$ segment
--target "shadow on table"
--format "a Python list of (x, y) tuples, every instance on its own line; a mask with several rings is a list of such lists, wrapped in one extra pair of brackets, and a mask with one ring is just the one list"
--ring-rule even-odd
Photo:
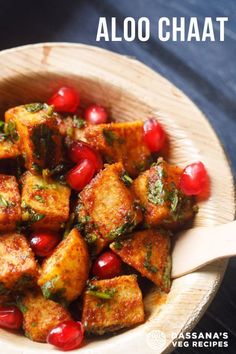
[(83, 0), (69, 0), (65, 1), (53, 0), (42, 0), (38, 1), (26, 0), (21, 1), (9, 0), (6, 1), (0, 0), (0, 49), (3, 49), (26, 44), (54, 40), (57, 33), (59, 34), (58, 40), (60, 40), (60, 34), (64, 26), (69, 22), (75, 11), (78, 13), (87, 1)]

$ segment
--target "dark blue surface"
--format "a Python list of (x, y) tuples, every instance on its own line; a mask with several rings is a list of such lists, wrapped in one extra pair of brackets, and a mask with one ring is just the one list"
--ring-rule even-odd
[[(98, 46), (123, 54), (134, 56), (160, 73), (170, 80), (185, 92), (200, 107), (214, 127), (223, 144), (232, 164), (234, 175), (236, 171), (236, 69), (235, 61), (236, 55), (236, 0), (230, 0), (129, 0), (108, 0), (104, 1), (94, 0), (89, 1), (69, 0), (65, 1), (43, 0), (32, 5), (33, 1), (9, 1), (0, 1), (0, 49), (32, 43), (48, 41), (64, 41), (79, 42)], [(152, 33), (155, 33), (156, 19), (162, 16), (173, 17), (185, 16), (188, 20), (190, 16), (197, 16), (201, 25), (205, 17), (229, 16), (229, 21), (226, 25), (224, 42), (187, 43), (179, 42), (160, 42), (154, 34), (148, 43), (134, 42), (95, 42), (99, 16), (117, 17), (118, 33), (121, 31), (123, 18), (129, 16), (136, 18), (143, 16), (149, 17), (152, 24)], [(228, 331), (230, 335), (230, 348), (218, 349), (179, 349), (174, 353), (236, 353), (236, 287), (235, 278), (236, 264), (235, 260), (231, 260), (220, 290), (212, 304), (195, 329), (199, 331)], [(215, 29), (219, 33), (219, 28), (216, 24)]]

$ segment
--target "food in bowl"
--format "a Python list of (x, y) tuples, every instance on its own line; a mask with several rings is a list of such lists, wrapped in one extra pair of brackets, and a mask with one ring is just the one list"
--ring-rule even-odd
[(167, 139), (164, 129), (156, 119), (124, 123), (108, 121), (108, 113), (104, 107), (94, 104), (81, 113), (79, 93), (71, 87), (62, 87), (45, 103), (30, 103), (9, 109), (5, 115), (5, 122), (1, 122), (0, 149), (0, 234), (0, 327), (17, 330), (22, 327), (26, 336), (31, 340), (50, 343), (64, 350), (79, 348), (83, 340), (84, 333), (100, 335), (137, 325), (145, 321), (145, 315), (140, 278), (146, 278), (164, 292), (169, 293), (171, 268), (171, 236), (193, 219), (197, 209), (195, 197), (204, 190), (207, 180), (206, 169), (201, 162), (193, 163), (184, 169), (171, 165), (161, 157)]

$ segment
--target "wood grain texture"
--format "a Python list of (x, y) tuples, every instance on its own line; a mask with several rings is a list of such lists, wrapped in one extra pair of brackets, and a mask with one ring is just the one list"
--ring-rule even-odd
[[(118, 120), (132, 120), (155, 116), (160, 120), (170, 136), (170, 162), (175, 162), (183, 166), (190, 162), (201, 159), (206, 165), (211, 178), (211, 196), (208, 200), (200, 202), (200, 209), (193, 226), (208, 226), (233, 221), (235, 211), (233, 179), (223, 150), (214, 132), (203, 115), (193, 103), (178, 89), (168, 81), (139, 62), (107, 51), (83, 45), (62, 44), (47, 44), (28, 46), (2, 52), (0, 56), (1, 71), (0, 80), (1, 114), (12, 105), (34, 101), (44, 101), (60, 85), (69, 84), (79, 89), (81, 93), (81, 101), (85, 104), (92, 102), (97, 102), (107, 107), (113, 117)], [(226, 261), (215, 263), (199, 271), (175, 280), (165, 303), (157, 306), (158, 293), (154, 290), (145, 299), (147, 311), (147, 320), (145, 324), (108, 339), (92, 342), (80, 350), (81, 354), (90, 352), (95, 353), (106, 353), (112, 350), (113, 354), (119, 353), (129, 347), (131, 353), (168, 353), (171, 349), (171, 334), (192, 328), (212, 299), (219, 285), (225, 270)], [(1, 341), (9, 352), (15, 354), (31, 352), (46, 353), (48, 348), (35, 343), (31, 343), (25, 338), (1, 331)], [(147, 342), (148, 333), (154, 329), (158, 329), (164, 332), (166, 339), (165, 345), (157, 350), (153, 350)]]

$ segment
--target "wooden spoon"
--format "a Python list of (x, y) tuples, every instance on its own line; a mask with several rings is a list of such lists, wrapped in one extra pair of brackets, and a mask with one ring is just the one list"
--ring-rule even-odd
[(233, 256), (236, 256), (236, 221), (218, 226), (206, 227), (199, 227), (186, 230), (177, 235), (174, 246), (172, 256), (172, 271), (171, 278), (177, 278), (181, 276), (192, 272), (216, 260)]

